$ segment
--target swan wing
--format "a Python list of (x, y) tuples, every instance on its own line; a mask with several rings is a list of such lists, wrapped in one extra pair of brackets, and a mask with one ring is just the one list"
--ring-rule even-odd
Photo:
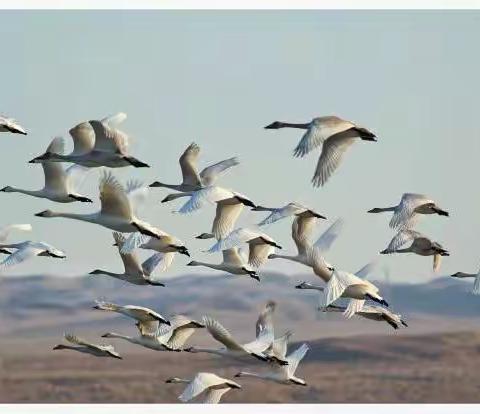
[(374, 271), (378, 264), (378, 260), (373, 260), (375, 261), (370, 262), (364, 266), (355, 273), (356, 276), (362, 279), (365, 279)]
[(258, 231), (248, 228), (238, 228), (230, 233), (226, 238), (218, 240), (207, 252), (213, 253), (236, 247), (241, 244), (249, 241), (262, 235)]
[(110, 172), (106, 172), (103, 176), (100, 182), (99, 191), (100, 191), (101, 215), (118, 217), (130, 221), (132, 218), (133, 214), (130, 201), (124, 188)]
[(158, 266), (160, 272), (166, 271), (171, 265), (174, 259), (175, 254), (173, 251), (168, 253), (156, 253), (151, 256), (142, 263), (142, 267), (145, 275), (150, 276)]
[(286, 360), (288, 364), (285, 368), (287, 369), (289, 376), (293, 376), (300, 362), (305, 356), (310, 348), (309, 348), (308, 344), (304, 343), (294, 351), (287, 356)]
[(401, 230), (394, 236), (387, 247), (384, 251), (384, 253), (392, 253), (399, 249), (407, 243), (414, 240), (419, 237), (421, 237), (421, 234), (415, 231), (409, 230)]
[[(238, 202), (223, 202), (227, 200), (224, 200), (217, 203), (216, 212), (212, 227), (212, 232), (217, 240), (224, 238), (233, 230), (236, 223), (244, 207), (242, 203)], [(235, 200), (233, 199), (226, 199), (229, 200)]]
[(356, 284), (363, 281), (361, 279), (350, 273), (342, 271), (334, 271), (331, 278), (327, 284), (325, 291), (325, 307), (329, 305), (341, 297), (343, 293), (347, 287)]
[(123, 112), (119, 112), (119, 113), (114, 114), (104, 118), (101, 121), (101, 123), (105, 124), (111, 127), (113, 127), (117, 126), (122, 123), (127, 119), (127, 114)]
[(46, 250), (32, 243), (28, 242), (18, 249), (13, 253), (8, 256), (5, 260), (0, 263), (0, 271), (5, 269), (16, 265), (36, 256)]
[(183, 178), (182, 183), (186, 185), (201, 186), (201, 179), (199, 174), (197, 170), (197, 165), (198, 159), (200, 152), (200, 147), (196, 144), (192, 142), (187, 148), (180, 157), (179, 162), (181, 169)]
[(235, 248), (227, 249), (222, 251), (223, 257), (223, 263), (226, 264), (237, 266), (242, 266), (245, 264), (243, 259), (238, 250), (238, 248), (234, 247)]
[[(41, 163), (44, 173), (45, 182), (44, 186), (45, 188), (54, 192), (65, 192), (66, 188), (67, 182), (66, 183), (67, 176), (63, 167), (61, 163), (45, 161)], [(64, 155), (64, 151), (65, 143), (63, 137), (55, 137), (51, 142), (47, 148), (46, 152), (51, 153)]]
[(301, 255), (306, 253), (311, 246), (310, 238), (314, 228), (317, 223), (317, 219), (314, 217), (307, 217), (299, 216), (294, 219), (292, 224), (292, 228), (291, 235), (296, 245), (299, 254)]
[(125, 191), (126, 191), (128, 198), (132, 206), (136, 213), (142, 206), (146, 205), (149, 195), (149, 187), (145, 186), (141, 181), (137, 180), (129, 180), (127, 182)]
[(322, 234), (313, 245), (314, 248), (319, 250), (322, 253), (326, 253), (331, 247), (342, 231), (344, 227), (344, 220), (341, 218), (339, 218), (324, 232)]
[(221, 378), (214, 374), (201, 372), (197, 374), (185, 389), (182, 394), (178, 397), (182, 402), (186, 402), (194, 398), (203, 392), (211, 387), (217, 386), (225, 383), (225, 380)]
[(294, 215), (306, 210), (308, 209), (296, 203), (290, 203), (285, 206), (280, 208), (273, 209), (271, 213), (263, 220), (257, 225), (261, 226), (271, 224), (275, 222)]
[(275, 251), (275, 247), (272, 246), (263, 242), (253, 242), (249, 244), (249, 253), (248, 264), (254, 268), (259, 268), (265, 264), (268, 260), (268, 256)]
[(125, 254), (122, 251), (123, 244), (125, 241), (125, 237), (120, 233), (114, 231), (113, 237), (116, 244), (122, 261), (124, 265), (125, 273), (129, 275), (143, 275), (143, 270), (139, 262), (137, 257), (134, 252)]
[(349, 319), (357, 313), (361, 311), (365, 303), (365, 300), (354, 299), (350, 299), (350, 300), (347, 307), (343, 313), (344, 316), (348, 319)]
[(233, 157), (219, 162), (203, 169), (200, 173), (200, 178), (203, 186), (209, 186), (215, 183), (219, 176), (228, 169), (239, 164), (239, 161), (237, 157)]
[(80, 155), (89, 153), (94, 147), (95, 143), (95, 136), (92, 126), (87, 122), (82, 122), (69, 130), (70, 135), (72, 138), (74, 147), (73, 150), (72, 155)]
[(314, 175), (312, 179), (312, 184), (316, 187), (323, 186), (339, 166), (343, 159), (345, 153), (348, 149), (355, 141), (358, 136), (353, 130), (351, 130), (335, 135), (327, 139), (323, 144), (322, 151), (320, 155)]
[(236, 341), (227, 329), (222, 326), (219, 322), (209, 317), (204, 317), (203, 322), (209, 332), (213, 338), (224, 345), (228, 349), (234, 351), (243, 351), (246, 349)]
[(421, 205), (433, 201), (428, 199), (425, 195), (409, 193), (405, 193), (407, 194), (403, 194), (402, 198), (398, 206), (395, 208), (394, 213), (389, 224), (390, 228), (395, 228), (410, 229), (417, 223), (419, 215), (415, 213), (415, 209)]
[(29, 224), (13, 224), (11, 225), (7, 225), (0, 229), (0, 241), (5, 241), (13, 230), (26, 231), (32, 231), (32, 226)]
[(473, 288), (472, 293), (475, 295), (480, 295), (480, 271), (476, 276), (474, 280)]
[(95, 144), (93, 150), (118, 154), (127, 154), (129, 142), (128, 135), (121, 131), (97, 120), (88, 121), (92, 127), (95, 134)]
[(134, 232), (133, 234), (132, 232), (124, 242), (121, 249), (121, 253), (124, 254), (130, 253), (140, 246), (148, 242), (151, 238), (151, 237), (138, 232)]
[(204, 404), (215, 404), (219, 403), (223, 395), (232, 389), (229, 387), (224, 387), (226, 388), (214, 389), (209, 389), (206, 394), (205, 397), (202, 402)]

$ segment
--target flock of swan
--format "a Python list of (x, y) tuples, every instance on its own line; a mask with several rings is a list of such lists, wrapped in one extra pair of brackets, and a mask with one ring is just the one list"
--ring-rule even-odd
[[(184, 242), (140, 218), (140, 205), (146, 202), (151, 188), (163, 188), (175, 191), (165, 196), (163, 204), (184, 198), (184, 203), (174, 213), (187, 214), (215, 205), (215, 213), (211, 227), (196, 235), (197, 239), (212, 240), (208, 253), (222, 253), (222, 262), (189, 261), (188, 266), (200, 266), (260, 282), (260, 269), (270, 260), (286, 260), (300, 263), (309, 268), (320, 279), (321, 285), (303, 281), (295, 288), (320, 291), (319, 310), (326, 312), (341, 312), (347, 319), (356, 316), (388, 324), (395, 329), (408, 326), (401, 315), (393, 312), (377, 286), (367, 280), (376, 263), (370, 263), (354, 273), (339, 269), (326, 261), (325, 256), (341, 232), (344, 220), (336, 219), (314, 242), (313, 237), (316, 226), (327, 217), (311, 208), (292, 201), (284, 206), (268, 207), (258, 204), (246, 195), (217, 185), (218, 179), (240, 163), (236, 156), (198, 170), (200, 147), (194, 143), (188, 146), (179, 159), (182, 181), (178, 184), (166, 184), (158, 180), (147, 186), (133, 179), (122, 186), (110, 169), (132, 166), (136, 168), (150, 167), (129, 153), (128, 135), (120, 130), (119, 125), (126, 120), (126, 114), (120, 113), (103, 119), (82, 122), (69, 130), (74, 150), (66, 156), (63, 138), (55, 137), (44, 152), (29, 162), (42, 164), (45, 180), (44, 187), (38, 191), (7, 186), (0, 191), (47, 199), (57, 203), (93, 203), (92, 198), (81, 193), (79, 189), (91, 170), (102, 166), (102, 174), (99, 184), (100, 209), (87, 214), (47, 210), (37, 213), (36, 217), (73, 219), (101, 226), (113, 231), (113, 239), (124, 268), (122, 274), (100, 269), (91, 270), (90, 275), (103, 275), (136, 285), (165, 286), (160, 275), (171, 266), (176, 254), (190, 257), (191, 253)], [(123, 305), (97, 300), (93, 309), (121, 314), (134, 321), (138, 334), (134, 336), (113, 332), (106, 333), (101, 337), (122, 340), (156, 351), (171, 352), (207, 353), (244, 364), (263, 366), (261, 370), (237, 372), (236, 378), (253, 378), (291, 386), (306, 386), (306, 381), (294, 374), (309, 349), (306, 342), (288, 353), (292, 331), (276, 336), (273, 320), (276, 303), (269, 300), (257, 319), (255, 339), (247, 343), (241, 343), (218, 321), (206, 315), (198, 321), (181, 314), (166, 317), (151, 309), (135, 305)], [(302, 124), (275, 121), (265, 129), (298, 128), (306, 131), (294, 151), (295, 157), (302, 157), (320, 147), (320, 155), (312, 181), (314, 187), (323, 186), (340, 166), (344, 154), (356, 140), (376, 142), (376, 135), (367, 129), (335, 116), (324, 116)], [(390, 227), (397, 232), (381, 254), (408, 253), (433, 257), (435, 271), (439, 269), (441, 258), (450, 254), (441, 244), (414, 230), (419, 219), (426, 215), (450, 216), (435, 201), (423, 195), (406, 193), (396, 206), (371, 209), (369, 213), (392, 212)], [(32, 231), (30, 224), (13, 224), (0, 229), (0, 253), (7, 256), (0, 264), (1, 271), (37, 256), (65, 258), (65, 253), (45, 242), (25, 241), (18, 243), (7, 243), (12, 231)], [(243, 388), (239, 383), (209, 372), (200, 372), (188, 379), (173, 377), (165, 381), (170, 384), (187, 384), (179, 399), (185, 403), (202, 394), (204, 403), (218, 403), (226, 392)], [(63, 338), (69, 343), (56, 345), (55, 350), (67, 349), (99, 357), (122, 358), (112, 345), (94, 343), (67, 332)], [(297, 250), (295, 254), (280, 254), (281, 244), (265, 232), (267, 227), (286, 220), (291, 221), (291, 235)], [(204, 348), (187, 344), (197, 329), (205, 329), (221, 347)], [(242, 227), (235, 226), (245, 207), (268, 214), (258, 224)], [(28, 135), (26, 130), (12, 118), (0, 117), (0, 132)], [(480, 293), (480, 274), (457, 272), (453, 277), (474, 277), (474, 293)], [(151, 251), (151, 256), (142, 263), (137, 256), (138, 249)], [(341, 297), (349, 300), (346, 306), (336, 303)], [(67, 169), (62, 163), (71, 163)]]

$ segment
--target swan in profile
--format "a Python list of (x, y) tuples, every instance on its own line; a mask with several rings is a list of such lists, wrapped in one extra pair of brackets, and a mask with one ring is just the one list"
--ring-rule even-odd
[[(77, 165), (73, 165), (66, 169), (63, 168), (61, 164), (46, 161), (41, 163), (44, 171), (45, 182), (44, 187), (40, 190), (26, 190), (8, 186), (0, 189), (1, 192), (16, 193), (20, 193), (39, 198), (45, 198), (55, 202), (65, 203), (76, 202), (93, 202), (90, 198), (77, 193), (76, 188), (85, 177), (88, 171), (87, 168)], [(48, 151), (63, 153), (63, 139), (59, 137), (53, 139), (47, 150)]]
[(205, 397), (201, 402), (205, 404), (214, 404), (219, 403), (223, 395), (232, 389), (241, 389), (240, 385), (228, 379), (217, 376), (216, 374), (204, 372), (198, 372), (192, 380), (175, 377), (168, 379), (164, 382), (176, 384), (181, 383), (189, 384), (178, 398), (180, 401), (185, 402), (189, 401), (204, 392), (205, 392)]
[[(409, 327), (405, 321), (400, 314), (397, 314), (383, 307), (375, 305), (370, 305), (364, 304), (360, 311), (357, 311), (355, 314), (366, 319), (388, 323), (393, 329), (398, 330), (402, 325), (405, 327)], [(322, 309), (322, 311), (327, 312), (337, 312), (346, 313), (347, 307), (343, 306), (333, 305), (328, 305), (327, 307)]]
[(379, 290), (374, 284), (351, 273), (343, 271), (334, 270), (331, 277), (326, 286), (324, 297), (324, 307), (327, 307), (341, 297), (347, 298), (351, 299), (344, 314), (347, 318), (351, 317), (363, 308), (366, 299), (368, 299), (388, 307), (388, 303), (379, 295)]
[(78, 337), (74, 335), (66, 333), (64, 336), (67, 341), (77, 346), (66, 345), (62, 344), (56, 345), (52, 350), (60, 350), (65, 349), (74, 350), (79, 352), (88, 354), (93, 355), (99, 357), (112, 357), (118, 359), (122, 359), (119, 353), (115, 351), (113, 346), (109, 345), (102, 345), (94, 344)]
[(132, 336), (111, 332), (101, 335), (106, 338), (122, 339), (133, 344), (142, 346), (149, 349), (157, 351), (181, 351), (186, 342), (198, 328), (204, 328), (204, 325), (188, 318), (182, 315), (177, 315), (170, 319), (170, 325), (161, 324), (155, 330), (151, 322), (146, 322), (138, 321), (136, 325), (139, 332), (139, 336)]
[(181, 184), (177, 185), (165, 184), (158, 181), (153, 182), (149, 187), (162, 187), (171, 189), (182, 192), (195, 191), (203, 187), (213, 185), (221, 174), (225, 172), (228, 169), (239, 164), (239, 160), (235, 157), (224, 160), (205, 168), (199, 173), (197, 169), (197, 163), (200, 152), (200, 148), (196, 143), (191, 143), (181, 156), (179, 160), (183, 179)]
[[(25, 242), (6, 244), (0, 244), (0, 251), (10, 255), (0, 263), (0, 271), (23, 262), (35, 256), (44, 256), (56, 258), (67, 258), (64, 252), (44, 242), (24, 241)], [(17, 249), (14, 253), (10, 253), (9, 249)]]
[(0, 132), (8, 132), (18, 134), (27, 135), (26, 131), (15, 119), (4, 116), (0, 116)]
[(312, 184), (316, 187), (323, 186), (332, 174), (339, 166), (345, 153), (351, 145), (353, 145), (357, 139), (368, 141), (376, 141), (376, 135), (364, 128), (360, 127), (349, 121), (344, 120), (336, 116), (325, 116), (314, 118), (310, 123), (298, 124), (277, 121), (265, 127), (265, 129), (296, 128), (305, 129), (305, 133), (294, 151), (294, 157), (303, 157), (316, 148), (322, 145), (322, 149), (314, 175), (312, 179)]
[(299, 385), (306, 386), (307, 384), (305, 380), (294, 375), (300, 362), (305, 356), (309, 349), (308, 345), (304, 343), (294, 351), (286, 357), (283, 355), (289, 365), (276, 366), (274, 371), (266, 373), (257, 373), (241, 371), (234, 376), (236, 377), (252, 377), (287, 385)]
[(101, 300), (97, 300), (95, 305), (93, 308), (98, 310), (109, 311), (119, 313), (131, 318), (145, 325), (151, 324), (156, 325), (159, 323), (170, 325), (170, 322), (164, 317), (157, 312), (151, 309), (145, 307), (133, 305), (120, 305), (103, 301)]
[(118, 168), (132, 166), (137, 168), (144, 167), (149, 167), (149, 165), (128, 154), (129, 139), (127, 135), (115, 127), (116, 124), (123, 122), (126, 118), (126, 114), (119, 113), (102, 120), (92, 120), (87, 122), (83, 122), (70, 129), (70, 134), (74, 142), (74, 149), (70, 154), (66, 155), (48, 151), (30, 161), (31, 163), (35, 163), (47, 161), (56, 162), (69, 162), (87, 167), (98, 167), (102, 166), (112, 168)]
[(117, 247), (124, 266), (124, 273), (115, 273), (99, 269), (92, 270), (89, 274), (92, 275), (105, 275), (136, 285), (143, 285), (166, 286), (155, 277), (152, 274), (155, 269), (164, 258), (163, 253), (158, 253), (154, 254), (146, 260), (140, 265), (138, 258), (134, 253), (123, 254), (121, 250), (125, 239), (122, 234), (114, 232), (113, 235), (115, 243)]
[(480, 295), (480, 271), (476, 273), (472, 273), (456, 272), (457, 273), (451, 275), (451, 277), (460, 279), (463, 278), (473, 278), (474, 280), (473, 288), (472, 290), (472, 294), (476, 295)]
[(248, 200), (236, 196), (228, 198), (216, 202), (216, 214), (212, 226), (211, 233), (203, 233), (195, 237), (198, 239), (208, 239), (215, 238), (219, 240), (224, 238), (233, 231), (236, 223), (245, 205), (250, 205), (250, 200)]
[(261, 226), (274, 223), (285, 218), (293, 216), (307, 218), (313, 217), (317, 218), (326, 219), (326, 217), (316, 212), (311, 209), (300, 204), (295, 202), (290, 202), (285, 206), (278, 208), (272, 208), (260, 206), (253, 207), (251, 211), (269, 211), (270, 213), (267, 217), (258, 224), (258, 226)]
[[(217, 349), (213, 348), (209, 348), (191, 347), (184, 350), (193, 353), (203, 352), (231, 358), (243, 362), (247, 362), (251, 360), (250, 356), (263, 361), (271, 361), (272, 359), (263, 353), (270, 347), (274, 340), (274, 335), (273, 326), (270, 319), (262, 312), (259, 318), (262, 322), (257, 321), (256, 329), (257, 333), (255, 341), (245, 344), (241, 344), (237, 342), (227, 329), (223, 327), (220, 323), (212, 318), (205, 316), (203, 319), (204, 324), (211, 335), (214, 339), (224, 345), (224, 348)], [(266, 310), (267, 314), (273, 312), (274, 306), (267, 306)], [(285, 362), (276, 361), (282, 364)]]
[(209, 263), (198, 261), (192, 261), (187, 264), (187, 266), (202, 266), (213, 269), (229, 273), (235, 275), (247, 275), (256, 280), (260, 281), (258, 274), (254, 269), (249, 266), (246, 260), (244, 260), (242, 256), (238, 250), (239, 249), (235, 247), (230, 249), (224, 250), (222, 251), (223, 257), (222, 263), (218, 264)]
[(101, 207), (100, 211), (88, 214), (83, 214), (56, 212), (50, 210), (46, 210), (34, 215), (48, 218), (57, 217), (62, 217), (97, 224), (118, 232), (129, 233), (140, 231), (143, 234), (157, 238), (161, 238), (165, 233), (146, 222), (139, 219), (136, 216), (133, 203), (129, 196), (130, 194), (117, 180), (111, 173), (106, 172), (101, 179), (99, 188)]
[(209, 204), (214, 204), (225, 200), (225, 204), (230, 204), (234, 205), (239, 203), (251, 207), (255, 207), (255, 205), (249, 198), (242, 194), (217, 186), (208, 186), (196, 191), (181, 193), (181, 196), (190, 196), (189, 200), (176, 212), (182, 214), (188, 214), (198, 210)]
[[(405, 253), (414, 253), (423, 256), (434, 256), (433, 261), (433, 269), (436, 273), (440, 267), (442, 256), (449, 256), (449, 252), (441, 245), (437, 242), (433, 241), (425, 235), (413, 230), (402, 230), (395, 235), (387, 247), (387, 248), (380, 252), (380, 254)], [(410, 242), (411, 242), (410, 246), (406, 248), (401, 247)]]
[(403, 194), (399, 204), (393, 207), (379, 208), (373, 208), (367, 212), (372, 213), (393, 212), (392, 218), (389, 224), (390, 228), (401, 229), (410, 229), (414, 227), (421, 215), (434, 214), (448, 217), (449, 213), (437, 206), (437, 204), (426, 196), (421, 194), (407, 193)]

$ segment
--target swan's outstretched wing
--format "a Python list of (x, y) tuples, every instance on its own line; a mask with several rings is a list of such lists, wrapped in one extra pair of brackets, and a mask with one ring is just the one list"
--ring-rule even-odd
[[(62, 192), (65, 191), (66, 185), (66, 179), (67, 177), (64, 169), (61, 163), (45, 161), (41, 163), (44, 172), (45, 184), (44, 183), (45, 188), (54, 191)], [(48, 153), (59, 154), (63, 155), (64, 151), (65, 143), (63, 137), (55, 137), (51, 142), (47, 148), (46, 152)]]
[(225, 380), (221, 378), (214, 374), (201, 372), (196, 375), (186, 388), (182, 394), (178, 397), (182, 402), (186, 402), (194, 398), (203, 392), (211, 387), (217, 386), (225, 383)]
[(336, 169), (338, 168), (343, 158), (345, 153), (358, 137), (358, 133), (353, 130), (348, 130), (348, 131), (340, 133), (327, 139), (324, 143), (322, 149), (312, 181), (312, 184), (316, 187), (323, 186)]
[(368, 276), (374, 271), (378, 264), (378, 260), (373, 260), (375, 261), (370, 262), (364, 266), (355, 273), (356, 276), (362, 279), (367, 279)]
[(36, 256), (42, 252), (46, 250), (36, 243), (30, 242), (24, 242), (21, 247), (17, 249), (14, 253), (10, 254), (5, 260), (0, 263), (0, 271), (5, 269), (16, 265)]
[(0, 241), (5, 241), (13, 230), (26, 231), (32, 231), (32, 226), (29, 224), (11, 224), (13, 225), (8, 225), (1, 228), (0, 231)]
[(233, 248), (239, 246), (240, 244), (248, 242), (253, 239), (259, 237), (266, 237), (270, 238), (264, 234), (254, 229), (248, 228), (238, 228), (230, 233), (226, 238), (219, 240), (207, 251), (211, 253)]
[(238, 250), (239, 249), (235, 247), (230, 249), (224, 250), (222, 251), (223, 257), (223, 263), (238, 266), (243, 266), (245, 263), (243, 259)]
[(407, 193), (403, 194), (402, 198), (399, 204), (395, 209), (389, 225), (392, 228), (411, 229), (418, 221), (419, 215), (415, 211), (416, 208), (422, 205), (433, 201), (429, 199), (424, 195), (420, 194)]
[(99, 191), (100, 191), (101, 211), (102, 215), (119, 217), (127, 220), (131, 220), (133, 214), (130, 201), (124, 188), (111, 173), (107, 172), (103, 176), (100, 182)]
[(357, 313), (361, 311), (365, 303), (365, 300), (354, 299), (350, 299), (350, 300), (347, 307), (343, 313), (344, 316), (348, 319), (349, 319)]
[(299, 255), (305, 254), (311, 245), (311, 235), (315, 226), (317, 223), (317, 218), (313, 217), (306, 217), (298, 216), (293, 220), (291, 235), (296, 245)]
[(239, 164), (239, 161), (237, 157), (233, 157), (219, 162), (203, 169), (200, 173), (200, 178), (203, 186), (209, 186), (215, 183), (219, 176), (228, 169)]
[(325, 300), (324, 307), (328, 306), (342, 296), (347, 287), (356, 284), (361, 283), (363, 280), (350, 273), (342, 271), (335, 270), (332, 275), (332, 276), (327, 284), (325, 292)]
[(433, 257), (433, 271), (436, 272), (440, 269), (441, 264), (442, 260), (442, 256), (439, 254), (435, 254)]
[(285, 334), (280, 337), (275, 339), (270, 349), (271, 349), (271, 353), (278, 358), (282, 360), (285, 360), (287, 352), (288, 346), (288, 342), (293, 333), (291, 331), (287, 331)]
[(151, 236), (148, 236), (138, 232), (135, 232), (130, 234), (123, 244), (121, 251), (122, 254), (125, 254), (130, 253), (137, 248), (142, 245), (148, 242), (151, 238)]
[(119, 112), (119, 113), (114, 114), (104, 118), (100, 121), (104, 124), (106, 124), (111, 127), (115, 127), (124, 122), (127, 118), (127, 114), (123, 112)]
[(87, 176), (92, 170), (92, 169), (77, 164), (73, 164), (67, 168), (65, 172), (66, 172), (67, 188), (70, 191), (75, 191), (79, 189), (83, 184)]
[(314, 149), (318, 147), (333, 135), (340, 133), (355, 127), (353, 123), (341, 119), (335, 116), (327, 116), (325, 117), (315, 118), (312, 122), (295, 149), (294, 154), (295, 157), (303, 157)]
[(200, 147), (196, 144), (192, 142), (187, 148), (181, 156), (179, 162), (181, 169), (183, 178), (182, 183), (186, 185), (201, 186), (201, 179), (198, 173), (197, 168), (197, 163), (200, 152)]
[(341, 218), (339, 218), (324, 232), (322, 234), (313, 245), (315, 249), (319, 250), (323, 254), (327, 252), (331, 247), (334, 242), (338, 237), (342, 231), (344, 227), (344, 220)]
[(287, 371), (288, 369), (289, 376), (293, 376), (300, 362), (305, 356), (309, 349), (309, 348), (308, 344), (304, 343), (298, 348), (296, 350), (289, 354), (286, 360), (289, 363), (286, 367)]
[(226, 386), (225, 388), (215, 389), (210, 389), (206, 392), (205, 397), (202, 402), (204, 404), (216, 404), (220, 402), (222, 396), (232, 389), (231, 388)]
[(272, 209), (271, 213), (263, 220), (257, 226), (261, 226), (274, 223), (285, 218), (292, 216), (301, 212), (307, 210), (307, 208), (300, 205), (298, 203), (292, 202), (283, 207), (279, 208)]
[(156, 253), (151, 256), (142, 263), (142, 267), (145, 274), (149, 277), (158, 266), (160, 272), (166, 271), (171, 265), (173, 261), (175, 254), (173, 251), (168, 253)]
[(93, 129), (95, 134), (95, 141), (94, 150), (98, 151), (107, 152), (118, 154), (127, 154), (129, 142), (128, 141), (128, 136), (123, 132), (97, 120), (91, 120), (89, 122)]
[(80, 155), (88, 153), (94, 148), (95, 142), (95, 135), (93, 129), (89, 123), (90, 122), (83, 122), (68, 130), (72, 138), (74, 147), (72, 155)]
[(230, 191), (217, 186), (209, 186), (193, 192), (192, 193), (189, 200), (177, 211), (182, 214), (187, 214), (195, 211), (203, 207), (207, 204), (212, 204), (232, 197), (235, 195)]
[(126, 184), (126, 188), (125, 190), (130, 201), (131, 205), (136, 213), (137, 213), (139, 209), (146, 204), (149, 196), (149, 187), (144, 185), (143, 183), (138, 180), (129, 180)]
[(124, 265), (125, 273), (131, 275), (143, 275), (143, 270), (141, 266), (135, 253), (134, 252), (125, 254), (122, 251), (123, 243), (125, 242), (125, 238), (122, 234), (117, 232), (113, 232), (113, 237), (116, 244), (122, 261)]
[(255, 242), (249, 244), (249, 255), (248, 264), (252, 267), (257, 269), (267, 263), (269, 255), (275, 251), (275, 247), (263, 242)]
[(475, 295), (480, 295), (480, 271), (479, 271), (476, 276), (474, 280), (473, 288), (472, 293)]
[(242, 203), (237, 201), (234, 199), (228, 199), (217, 202), (216, 213), (213, 223), (212, 228), (212, 232), (214, 236), (217, 240), (224, 238), (233, 230), (236, 223), (244, 207)]
[(417, 238), (422, 237), (421, 233), (411, 230), (402, 230), (395, 235), (392, 239), (387, 247), (383, 252), (384, 254), (393, 253), (399, 249), (407, 243), (413, 241)]
[(228, 349), (234, 351), (245, 351), (244, 347), (237, 342), (226, 328), (225, 328), (217, 321), (209, 317), (204, 317), (203, 322), (205, 326), (214, 339), (221, 343)]

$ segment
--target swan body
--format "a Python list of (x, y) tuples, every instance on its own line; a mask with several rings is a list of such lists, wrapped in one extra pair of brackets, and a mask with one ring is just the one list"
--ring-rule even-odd
[(192, 380), (175, 377), (167, 379), (165, 382), (174, 384), (183, 383), (188, 384), (184, 391), (178, 398), (181, 402), (187, 402), (205, 392), (205, 397), (202, 402), (203, 403), (215, 404), (220, 402), (221, 397), (227, 392), (233, 389), (241, 389), (242, 387), (235, 382), (228, 379), (217, 376), (216, 374), (204, 372), (198, 372)]
[(155, 277), (152, 275), (154, 270), (164, 258), (163, 253), (156, 253), (151, 256), (141, 264), (140, 263), (135, 253), (122, 254), (122, 247), (125, 240), (124, 236), (119, 233), (113, 233), (115, 244), (118, 248), (119, 253), (124, 266), (124, 273), (115, 273), (99, 269), (92, 270), (89, 274), (94, 275), (105, 275), (136, 285), (145, 285), (166, 286)]
[(325, 116), (314, 118), (310, 123), (298, 124), (277, 121), (265, 127), (265, 129), (296, 128), (307, 130), (294, 151), (294, 157), (303, 157), (316, 148), (322, 145), (322, 149), (314, 175), (312, 179), (312, 184), (316, 187), (323, 186), (328, 180), (332, 174), (339, 166), (346, 151), (359, 139), (367, 141), (376, 141), (376, 135), (370, 131), (351, 122), (347, 121), (335, 116)]
[(122, 359), (119, 353), (116, 352), (113, 346), (109, 345), (101, 345), (95, 344), (80, 338), (74, 335), (66, 333), (64, 336), (67, 341), (76, 346), (67, 345), (61, 344), (55, 346), (52, 350), (58, 350), (67, 349), (100, 357), (110, 357), (118, 359)]
[(47, 218), (62, 217), (97, 224), (115, 231), (125, 233), (130, 233), (138, 231), (149, 236), (160, 238), (164, 233), (148, 223), (137, 218), (134, 211), (134, 207), (125, 189), (116, 179), (111, 173), (105, 173), (101, 179), (99, 188), (101, 207), (100, 211), (88, 214), (81, 214), (57, 212), (46, 210), (34, 215)]
[[(84, 179), (88, 171), (87, 168), (77, 165), (73, 165), (66, 169), (64, 169), (61, 164), (45, 161), (41, 163), (43, 168), (45, 180), (44, 187), (40, 190), (26, 190), (9, 186), (4, 187), (0, 191), (11, 193), (20, 193), (35, 197), (48, 199), (52, 201), (61, 203), (82, 202), (92, 202), (91, 199), (78, 193), (76, 189), (77, 183)], [(59, 137), (53, 139), (47, 150), (48, 151), (55, 151), (59, 153), (63, 153), (63, 139)]]
[(417, 224), (418, 220), (422, 215), (435, 214), (448, 217), (449, 213), (439, 207), (435, 202), (423, 194), (406, 193), (402, 195), (400, 203), (394, 207), (376, 208), (367, 211), (371, 213), (393, 212), (392, 218), (389, 224), (390, 227), (396, 229), (412, 229)]
[(451, 275), (451, 277), (460, 279), (463, 278), (473, 278), (474, 282), (472, 290), (472, 294), (476, 295), (480, 295), (480, 270), (476, 273), (470, 273), (458, 272), (454, 274)]
[(270, 213), (267, 217), (258, 224), (258, 226), (261, 226), (274, 223), (285, 218), (293, 216), (298, 217), (308, 218), (312, 217), (317, 218), (326, 219), (326, 217), (316, 212), (311, 209), (300, 204), (296, 202), (291, 202), (284, 206), (279, 208), (272, 208), (261, 206), (252, 207), (252, 211), (269, 211)]
[(92, 308), (99, 310), (115, 312), (124, 315), (133, 319), (146, 325), (151, 324), (157, 325), (159, 323), (170, 325), (170, 323), (167, 319), (157, 312), (151, 309), (145, 307), (133, 305), (120, 305), (103, 301), (96, 301), (96, 305)]
[(8, 132), (16, 134), (27, 135), (26, 131), (15, 119), (4, 116), (0, 116), (0, 132)]
[(37, 163), (46, 161), (55, 162), (69, 162), (90, 168), (102, 166), (112, 168), (119, 168), (129, 166), (133, 166), (137, 168), (149, 166), (141, 161), (129, 155), (128, 150), (129, 140), (127, 135), (113, 125), (122, 122), (127, 116), (123, 113), (119, 113), (111, 117), (100, 120), (93, 120), (78, 124), (69, 131), (74, 143), (74, 149), (70, 154), (66, 155), (48, 151), (30, 161), (32, 163)]
[(299, 363), (305, 356), (309, 349), (308, 345), (304, 343), (298, 348), (286, 357), (286, 359), (284, 354), (283, 356), (289, 364), (281, 366), (276, 366), (274, 371), (266, 373), (257, 373), (241, 371), (234, 376), (236, 377), (251, 377), (286, 385), (300, 385), (305, 386), (307, 385), (304, 379), (294, 376)]
[(200, 148), (196, 143), (191, 143), (181, 156), (179, 162), (182, 173), (182, 183), (177, 185), (167, 184), (157, 181), (153, 182), (149, 187), (162, 187), (171, 189), (182, 192), (186, 192), (195, 191), (207, 186), (213, 185), (221, 174), (230, 168), (239, 164), (239, 160), (235, 157), (224, 160), (205, 168), (199, 173), (197, 169), (197, 164), (200, 153)]
[[(44, 256), (56, 258), (67, 258), (64, 252), (44, 242), (23, 241), (25, 242), (6, 244), (0, 244), (0, 250), (10, 255), (0, 263), (0, 271), (23, 262), (35, 256)], [(11, 253), (9, 249), (15, 249), (15, 253)]]

